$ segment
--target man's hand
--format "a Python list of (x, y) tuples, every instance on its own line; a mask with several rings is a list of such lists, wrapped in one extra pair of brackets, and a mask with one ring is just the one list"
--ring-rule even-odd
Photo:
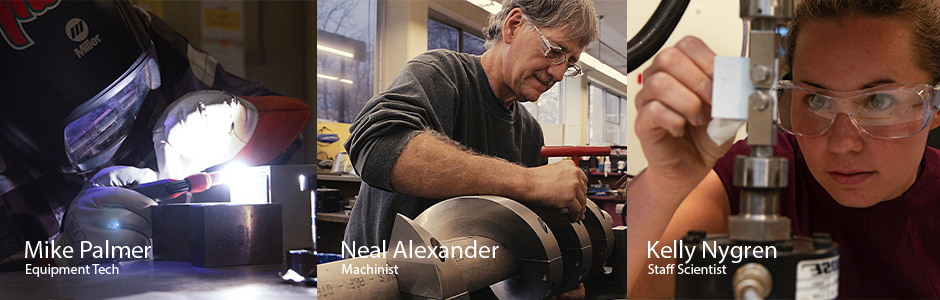
[[(459, 148), (457, 142), (428, 133), (423, 133), (414, 137), (402, 151), (391, 172), (390, 183), (394, 191), (421, 197), (443, 199), (465, 195), (498, 195), (531, 205), (569, 209), (569, 220), (576, 221), (582, 219), (585, 211), (587, 184), (587, 176), (569, 160), (539, 167), (528, 168), (501, 159), (474, 154)], [(448, 166), (445, 168), (428, 168), (428, 164), (438, 166)], [(368, 181), (368, 175), (363, 173), (363, 180)]]
[(556, 163), (534, 168), (526, 168), (527, 182), (527, 193), (520, 198), (529, 204), (565, 209), (569, 210), (569, 219), (573, 222), (583, 219), (586, 208), (587, 178), (583, 171), (569, 161), (562, 161)]
[[(148, 182), (157, 180), (157, 174), (151, 170), (122, 166), (114, 166), (102, 170), (93, 177), (71, 203), (63, 219), (60, 234), (54, 239), (57, 246), (71, 246), (76, 252), (69, 258), (55, 258), (56, 266), (74, 266), (91, 263), (113, 262), (119, 259), (96, 259), (89, 253), (80, 253), (82, 241), (90, 242), (92, 246), (105, 247), (106, 242), (109, 246), (133, 247), (138, 246), (150, 246), (151, 230), (151, 215), (149, 207), (157, 202), (132, 190), (122, 188), (130, 185)], [(111, 249), (103, 249), (110, 253)]]

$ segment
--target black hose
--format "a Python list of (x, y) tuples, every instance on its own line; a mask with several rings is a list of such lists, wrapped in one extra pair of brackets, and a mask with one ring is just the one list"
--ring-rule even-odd
[(652, 16), (634, 38), (630, 39), (628, 43), (627, 55), (628, 73), (633, 71), (645, 62), (651, 57), (660, 49), (671, 34), (688, 6), (690, 0), (662, 0), (662, 1)]

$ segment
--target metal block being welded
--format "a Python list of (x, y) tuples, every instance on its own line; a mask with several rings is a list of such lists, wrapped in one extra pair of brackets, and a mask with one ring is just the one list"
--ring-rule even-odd
[(192, 262), (193, 266), (208, 267), (214, 267), (259, 264), (274, 264), (283, 262), (282, 241), (282, 217), (280, 204), (237, 204), (219, 203), (192, 206), (190, 213)]
[(152, 231), (153, 257), (155, 260), (191, 262), (191, 241), (190, 237), (191, 233), (191, 228), (189, 220), (189, 211), (191, 204), (182, 203), (162, 204), (151, 206), (152, 220)]
[(282, 217), (280, 204), (238, 204), (218, 203), (196, 203), (160, 204), (152, 207), (153, 240), (154, 259), (159, 260), (192, 262), (194, 266), (209, 267), (279, 263), (283, 261), (282, 246)]
[(267, 165), (230, 170), (226, 169), (226, 183), (202, 193), (193, 194), (193, 201), (203, 203), (229, 202), (234, 203), (277, 203), (282, 205), (282, 230), (285, 234), (282, 239), (282, 246), (285, 250), (310, 248), (314, 245), (313, 222), (313, 197), (309, 187), (308, 178), (315, 179), (316, 169), (314, 165)]

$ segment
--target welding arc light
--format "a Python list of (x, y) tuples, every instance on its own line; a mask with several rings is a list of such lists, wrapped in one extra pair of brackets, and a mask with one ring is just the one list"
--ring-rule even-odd
[(266, 166), (248, 167), (242, 164), (236, 162), (225, 166), (220, 172), (224, 174), (223, 179), (230, 189), (230, 202), (234, 203), (249, 204), (265, 204), (270, 203), (270, 166)]

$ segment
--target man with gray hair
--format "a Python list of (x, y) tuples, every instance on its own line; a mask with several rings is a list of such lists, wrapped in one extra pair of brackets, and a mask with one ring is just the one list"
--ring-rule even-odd
[(585, 210), (587, 178), (581, 170), (569, 162), (550, 164), (539, 154), (544, 142), (540, 124), (518, 102), (537, 101), (540, 95), (565, 76), (576, 77), (582, 74), (577, 62), (582, 51), (599, 36), (597, 16), (591, 0), (506, 0), (500, 13), (491, 16), (485, 31), (487, 51), (480, 56), (446, 50), (433, 50), (412, 58), (387, 90), (369, 100), (350, 128), (351, 134), (345, 145), (351, 159), (363, 182), (344, 237), (346, 245), (383, 247), (389, 241), (396, 213), (414, 218), (430, 206), (444, 199), (465, 195), (498, 195), (531, 205), (569, 209), (571, 221), (582, 219)]

